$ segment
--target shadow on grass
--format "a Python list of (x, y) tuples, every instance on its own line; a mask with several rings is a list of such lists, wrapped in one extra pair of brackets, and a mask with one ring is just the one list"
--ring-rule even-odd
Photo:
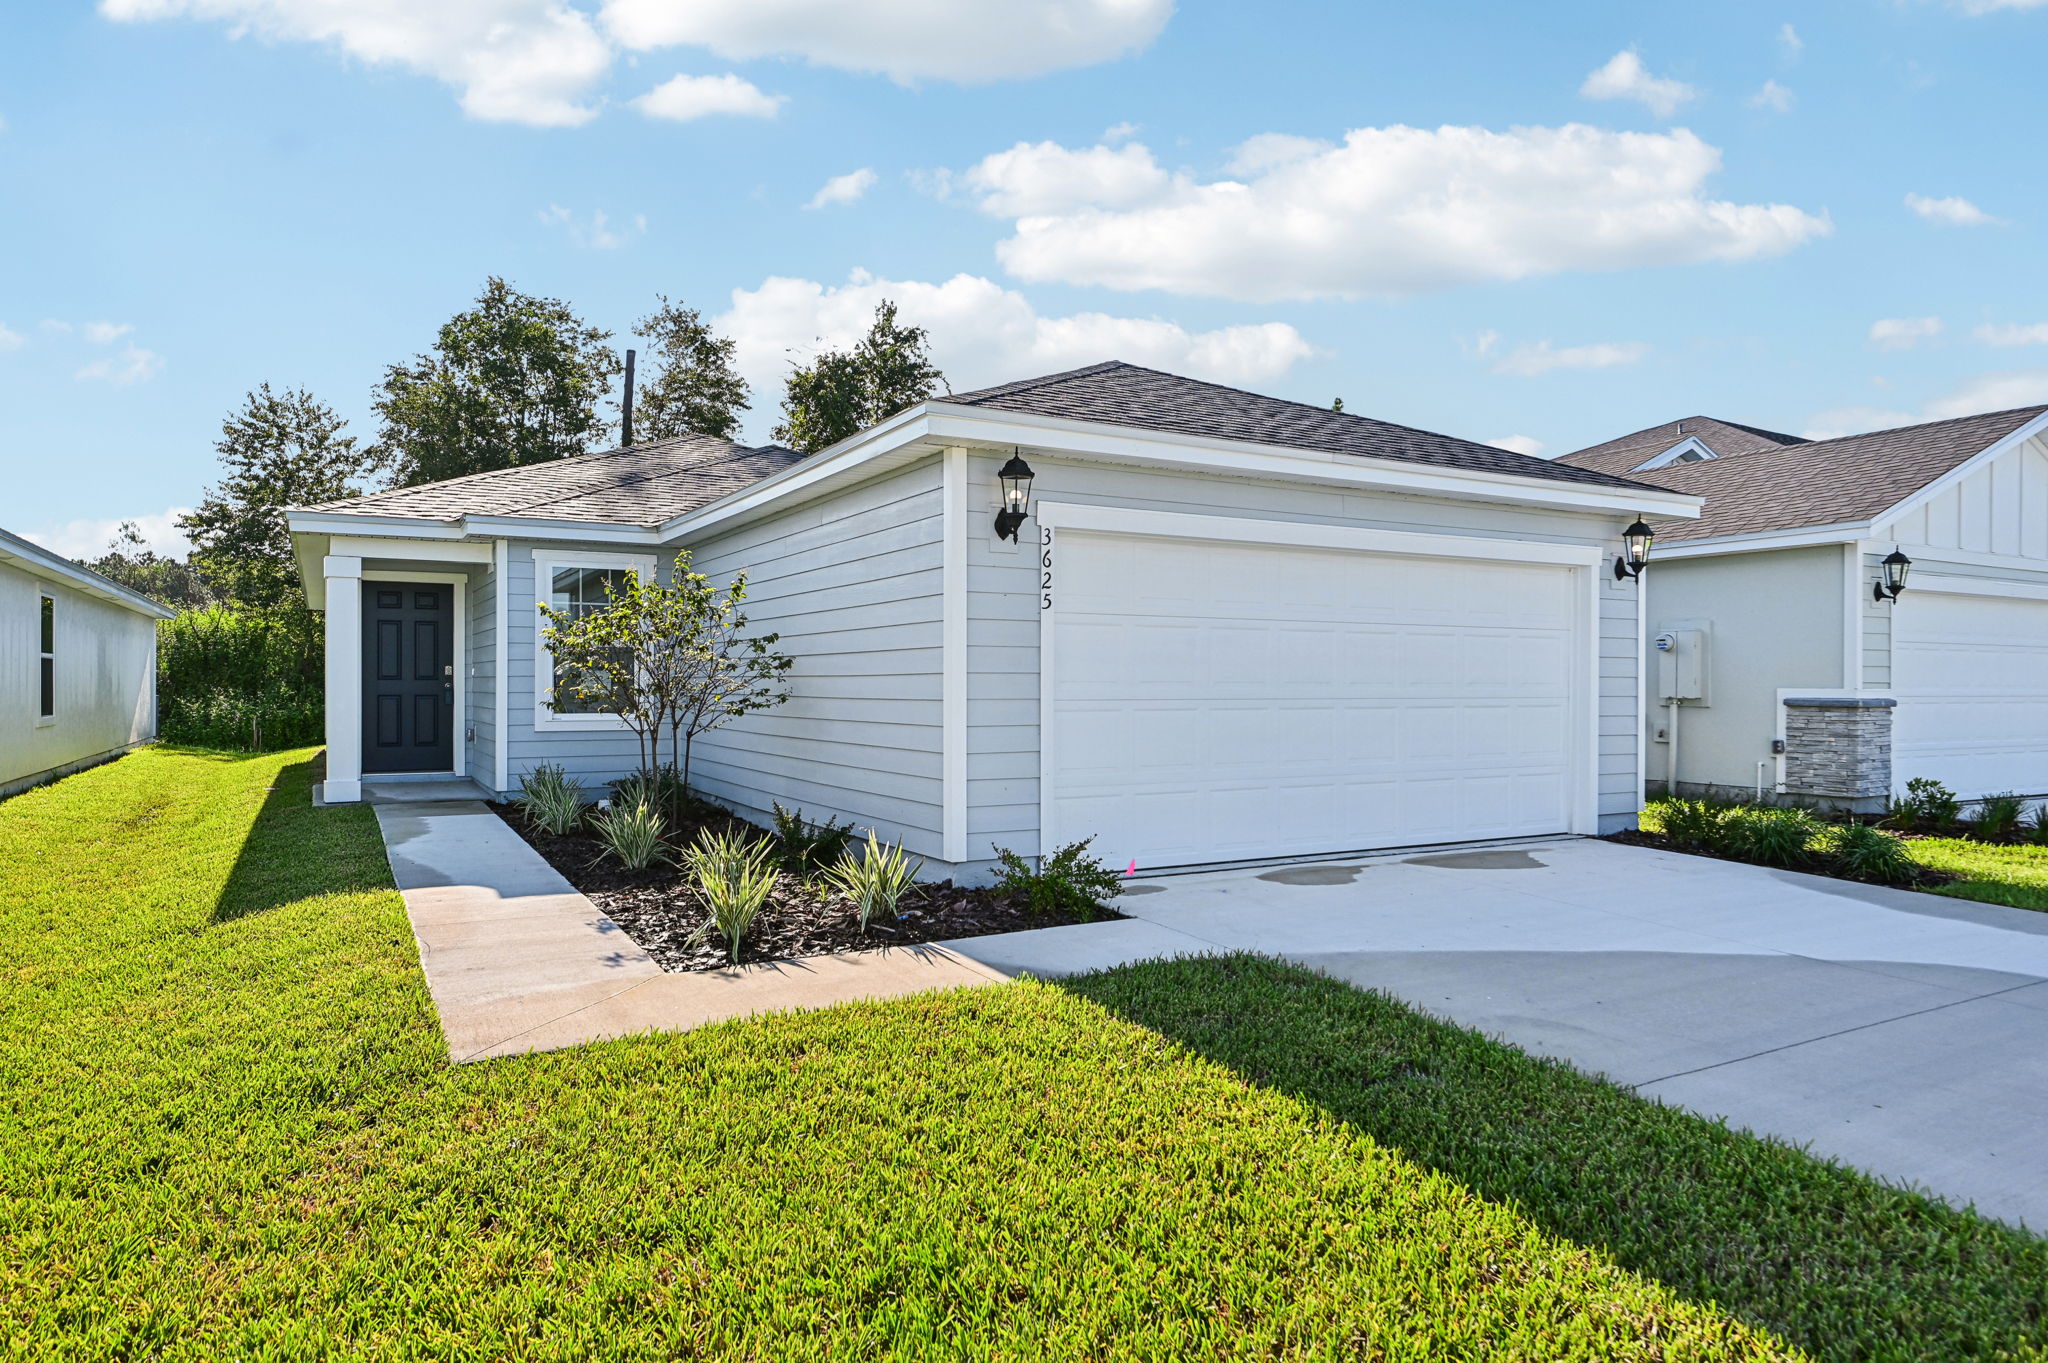
[[(212, 922), (224, 923), (273, 909), (316, 895), (352, 893), (391, 888), (393, 884), (379, 838), (362, 838), (360, 824), (375, 818), (367, 806), (315, 809), (311, 804), (311, 787), (320, 775), (323, 758), (318, 756), (282, 767), (248, 831), (212, 911)], [(255, 761), (253, 755), (201, 749), (180, 750), (194, 757), (224, 761)]]
[(2048, 1241), (1963, 1213), (1794, 1150), (1658, 1104), (1300, 967), (1262, 957), (1233, 955), (1139, 964), (1066, 981), (1064, 987), (1261, 1085), (1305, 1101), (1491, 1201), (1510, 1204), (1545, 1229), (1772, 1331), (1823, 1359), (1994, 1357), (2048, 1341)]

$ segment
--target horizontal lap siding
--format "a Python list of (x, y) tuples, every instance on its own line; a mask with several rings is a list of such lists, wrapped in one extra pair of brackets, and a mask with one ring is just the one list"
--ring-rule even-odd
[[(0, 564), (0, 790), (70, 764), (116, 752), (154, 736), (155, 619), (64, 585)], [(40, 725), (40, 683), (41, 593), (46, 588), (54, 598), (55, 722)]]
[(942, 791), (941, 724), (942, 513), (939, 461), (935, 458), (816, 503), (691, 544), (695, 568), (721, 582), (744, 570), (748, 575), (747, 613), (753, 630), (780, 634), (779, 649), (794, 658), (787, 705), (741, 719), (698, 740), (693, 758), (692, 784), (751, 818), (765, 821), (775, 803), (802, 808), (807, 817), (842, 819), (904, 843), (912, 853), (934, 859), (941, 855)]
[(489, 788), (493, 781), (496, 750), (496, 727), (497, 623), (495, 611), (495, 584), (490, 567), (477, 565), (469, 571), (467, 609), (468, 632), (467, 723), (474, 736), (468, 741), (467, 772), (479, 785)]
[(507, 619), (504, 638), (507, 673), (507, 713), (508, 783), (516, 790), (521, 777), (543, 763), (558, 764), (593, 792), (635, 769), (641, 761), (636, 736), (623, 730), (576, 731), (536, 729), (536, 644), (540, 627), (536, 597), (535, 550), (561, 556), (582, 551), (614, 557), (622, 551), (615, 545), (568, 545), (512, 540), (507, 551)]

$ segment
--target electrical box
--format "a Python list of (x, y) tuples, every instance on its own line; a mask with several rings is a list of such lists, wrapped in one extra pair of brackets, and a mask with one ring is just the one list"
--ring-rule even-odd
[(1704, 627), (1683, 625), (1662, 630), (1654, 637), (1653, 646), (1657, 669), (1656, 676), (1657, 698), (1662, 701), (1678, 700), (1701, 704), (1707, 702), (1708, 652), (1709, 633)]

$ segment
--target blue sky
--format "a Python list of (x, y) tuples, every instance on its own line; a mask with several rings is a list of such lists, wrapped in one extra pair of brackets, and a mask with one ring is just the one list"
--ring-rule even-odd
[(751, 434), (766, 437), (789, 350), (847, 336), (885, 293), (934, 330), (938, 358), (962, 388), (1115, 356), (1470, 437), (1559, 453), (1656, 421), (1698, 413), (1803, 433), (1854, 430), (2048, 399), (2048, 306), (2038, 67), (2048, 43), (2048, 0), (1855, 0), (1813, 4), (1227, 4), (1190, 0), (1014, 0), (1000, 7), (929, 0), (446, 0), (106, 0), (13, 7), (0, 56), (0, 524), (87, 553), (124, 517), (155, 528), (213, 481), (219, 420), (258, 382), (309, 387), (371, 438), (370, 392), (386, 364), (408, 358), (496, 272), (623, 335), (660, 291), (723, 319), (758, 385)]

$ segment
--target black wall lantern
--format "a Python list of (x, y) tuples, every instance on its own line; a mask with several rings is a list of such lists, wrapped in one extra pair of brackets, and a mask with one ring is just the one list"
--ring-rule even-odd
[(1639, 577), (1646, 566), (1653, 540), (1653, 530), (1639, 518), (1624, 531), (1624, 552), (1615, 560), (1614, 573), (1616, 580), (1624, 580)]
[(994, 527), (997, 537), (1016, 541), (1020, 528), (1028, 516), (1031, 487), (1035, 474), (1019, 453), (1014, 453), (998, 472), (1003, 502), (995, 517)]
[(1896, 600), (1904, 591), (1912, 561), (1895, 547), (1894, 551), (1881, 561), (1881, 577), (1874, 585), (1874, 598), (1879, 601)]

